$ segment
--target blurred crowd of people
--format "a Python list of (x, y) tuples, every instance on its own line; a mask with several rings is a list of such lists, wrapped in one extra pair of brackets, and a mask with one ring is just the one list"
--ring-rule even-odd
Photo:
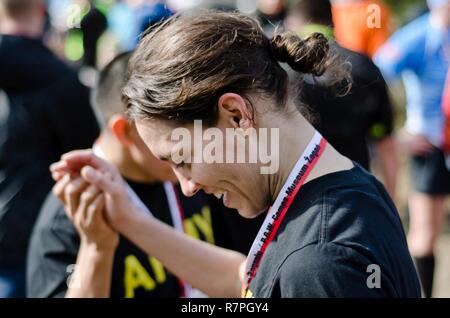
[[(172, 191), (166, 183), (174, 178), (145, 149), (121, 109), (120, 95), (130, 51), (134, 50), (145, 30), (179, 12), (199, 9), (238, 10), (257, 19), (269, 38), (277, 27), (289, 30), (304, 38), (315, 32), (323, 33), (332, 43), (332, 47), (349, 66), (352, 83), (350, 91), (322, 86), (317, 78), (288, 71), (292, 84), (298, 86), (299, 109), (336, 149), (368, 170), (374, 156), (380, 168), (383, 183), (395, 201), (398, 187), (409, 186), (398, 183), (399, 153), (408, 153), (411, 181), (408, 201), (409, 211), (408, 244), (421, 280), (424, 297), (431, 297), (435, 264), (434, 249), (447, 215), (446, 201), (450, 186), (450, 0), (427, 0), (429, 11), (395, 30), (390, 7), (381, 0), (284, 1), (280, 0), (235, 1), (171, 0), (0, 0), (0, 297), (54, 297), (66, 295), (70, 264), (78, 263), (79, 235), (65, 215), (63, 207), (51, 192), (53, 186), (49, 166), (69, 150), (90, 148), (95, 143), (101, 147), (109, 161), (116, 165), (141, 199), (158, 217), (175, 226), (177, 222), (187, 222), (191, 229), (189, 234), (210, 243), (244, 253), (248, 251), (262, 219), (245, 220), (236, 215), (219, 216), (213, 211), (224, 208), (204, 196), (193, 203), (180, 199), (188, 212), (181, 221), (169, 216)], [(190, 287), (180, 285), (175, 276), (166, 277), (162, 264), (146, 255), (131, 243), (121, 237), (110, 285), (112, 297), (166, 297), (186, 295)], [(403, 127), (397, 128), (390, 87), (399, 79), (403, 80), (406, 96), (406, 121)], [(157, 182), (161, 187), (144, 188), (143, 184)], [(167, 197), (168, 203), (158, 203), (162, 197)]]

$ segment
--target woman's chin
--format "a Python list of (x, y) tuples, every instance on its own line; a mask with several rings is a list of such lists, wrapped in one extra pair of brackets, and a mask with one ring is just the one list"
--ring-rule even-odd
[(245, 218), (251, 219), (255, 218), (263, 212), (264, 212), (264, 210), (256, 208), (246, 201), (241, 199), (239, 196), (234, 195), (234, 193), (227, 192), (224, 196), (223, 198), (223, 202), (225, 206), (232, 209), (236, 209), (241, 216)]
[(240, 207), (242, 208), (237, 208), (238, 213), (243, 217), (248, 219), (252, 219), (257, 217), (260, 213), (254, 209), (249, 207)]

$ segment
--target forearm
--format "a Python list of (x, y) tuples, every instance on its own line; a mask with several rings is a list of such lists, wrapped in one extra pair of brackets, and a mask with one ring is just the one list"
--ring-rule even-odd
[(111, 279), (115, 249), (113, 248), (100, 248), (92, 244), (82, 242), (78, 254), (77, 261), (70, 285), (66, 294), (66, 298), (108, 298), (110, 295)]
[(211, 297), (240, 297), (241, 289), (240, 268), (245, 261), (245, 256), (237, 252), (225, 249), (200, 241), (177, 232), (169, 226), (147, 215), (140, 214), (131, 216), (126, 222), (122, 222), (119, 231), (126, 236), (143, 250), (161, 261), (174, 274), (194, 287), (199, 289)]

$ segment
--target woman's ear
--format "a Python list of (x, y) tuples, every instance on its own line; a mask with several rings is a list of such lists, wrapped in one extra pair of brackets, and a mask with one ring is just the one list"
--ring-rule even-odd
[(130, 125), (128, 121), (123, 115), (117, 114), (113, 116), (109, 119), (108, 125), (110, 130), (117, 139), (121, 142), (123, 146), (128, 147), (130, 147), (133, 143), (133, 142), (130, 135)]
[(249, 128), (253, 127), (253, 113), (250, 105), (248, 105), (243, 97), (237, 94), (233, 93), (224, 93), (219, 99), (218, 104), (218, 108), (219, 118), (230, 124), (234, 128), (241, 128), (245, 130)]

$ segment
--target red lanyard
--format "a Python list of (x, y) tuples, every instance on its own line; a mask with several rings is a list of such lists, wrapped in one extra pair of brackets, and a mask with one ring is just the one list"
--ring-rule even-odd
[(252, 280), (256, 275), (265, 252), (275, 236), (279, 227), (283, 220), (295, 197), (325, 149), (327, 143), (325, 139), (316, 131), (313, 137), (293, 168), (275, 201), (269, 210), (267, 215), (253, 243), (246, 261), (246, 281), (243, 290), (243, 297), (246, 297)]

